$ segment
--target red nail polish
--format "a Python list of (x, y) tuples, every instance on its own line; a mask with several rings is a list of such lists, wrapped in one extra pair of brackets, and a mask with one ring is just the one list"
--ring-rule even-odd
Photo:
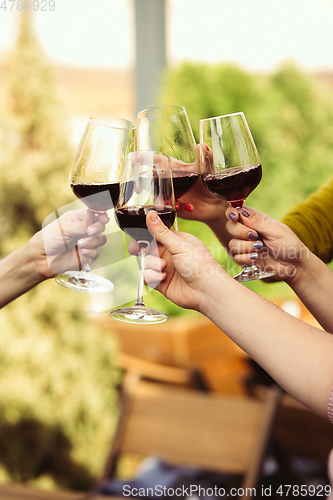
[(194, 209), (193, 208), (192, 205), (185, 205), (184, 208), (185, 211), (190, 212)]

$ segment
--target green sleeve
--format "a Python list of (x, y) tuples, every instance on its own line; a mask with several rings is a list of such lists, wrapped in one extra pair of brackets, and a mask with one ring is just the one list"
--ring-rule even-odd
[(282, 222), (289, 226), (293, 231), (310, 250), (326, 263), (332, 262), (333, 256), (333, 176), (330, 180), (317, 191), (311, 195), (303, 202), (297, 204), (282, 218)]

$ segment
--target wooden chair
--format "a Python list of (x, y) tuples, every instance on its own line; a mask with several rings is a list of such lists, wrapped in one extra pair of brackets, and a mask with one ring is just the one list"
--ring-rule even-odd
[(103, 480), (114, 477), (118, 460), (122, 454), (133, 453), (145, 456), (157, 455), (173, 465), (192, 465), (204, 470), (220, 473), (238, 475), (242, 477), (241, 488), (254, 488), (258, 486), (264, 460), (270, 440), (282, 390), (276, 386), (266, 392), (264, 401), (241, 396), (226, 396), (141, 380), (137, 372), (129, 372), (124, 379), (121, 404), (122, 410), (117, 429), (103, 475)]
[(205, 391), (209, 391), (210, 389), (204, 377), (199, 369), (195, 367), (177, 367), (163, 364), (144, 359), (124, 353), (119, 353), (117, 360), (118, 366), (123, 370), (125, 374), (129, 372), (138, 374), (141, 379), (184, 387), (192, 388)]

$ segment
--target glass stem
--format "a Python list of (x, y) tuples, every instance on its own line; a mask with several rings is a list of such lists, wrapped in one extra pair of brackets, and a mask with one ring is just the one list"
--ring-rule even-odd
[(142, 246), (140, 243), (140, 247), (138, 255), (139, 257), (139, 267), (138, 280), (138, 284), (137, 299), (134, 305), (134, 307), (138, 306), (145, 307), (143, 300), (144, 280), (145, 260), (146, 250), (146, 246)]
[(85, 273), (91, 273), (91, 269), (90, 264), (88, 261), (84, 263), (82, 267), (82, 271), (80, 272)]
[(178, 222), (177, 213), (175, 216), (174, 224), (174, 228), (177, 232), (178, 230)]
[[(87, 277), (91, 278), (92, 274), (91, 274), (90, 259), (89, 259), (82, 265), (82, 269), (80, 264), (80, 274), (81, 273), (86, 279), (88, 274), (89, 276)], [(98, 220), (99, 216), (100, 215), (96, 212), (92, 211), (93, 216), (95, 220)], [(80, 259), (79, 258), (79, 263), (80, 263)]]

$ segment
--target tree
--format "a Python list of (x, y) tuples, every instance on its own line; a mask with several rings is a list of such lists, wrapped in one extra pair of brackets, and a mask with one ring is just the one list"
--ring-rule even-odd
[(7, 93), (5, 106), (1, 120), (1, 142), (2, 160), (0, 166), (0, 175), (2, 194), (0, 204), (2, 235), (0, 246), (0, 255), (4, 255), (21, 244), (32, 234), (40, 229), (42, 222), (54, 207), (58, 207), (70, 200), (67, 179), (73, 152), (68, 140), (67, 117), (58, 97), (53, 72), (34, 33), (33, 26), (33, 16), (31, 12), (21, 12), (19, 30), (14, 49), (8, 54), (6, 66)]
[[(44, 471), (62, 486), (78, 489), (89, 487), (92, 477), (100, 472), (117, 412), (116, 386), (118, 382), (118, 372), (114, 364), (115, 343), (112, 336), (87, 319), (86, 310), (90, 305), (88, 296), (62, 288), (52, 281), (41, 284), (3, 309), (0, 316), (0, 428), (13, 430), (0, 436), (2, 440), (8, 441), (6, 449), (15, 451), (14, 456), (0, 453), (0, 475), (13, 479), (32, 480)], [(43, 220), (52, 212), (73, 199), (67, 182), (73, 151), (68, 139), (67, 116), (59, 99), (52, 69), (34, 33), (32, 16), (27, 12), (22, 12), (15, 46), (8, 56), (6, 68), (6, 98), (0, 114), (0, 223), (2, 232), (0, 240), (0, 257), (22, 246), (33, 233), (41, 228)], [(53, 445), (45, 451), (45, 442), (54, 442), (55, 428), (64, 445), (63, 452), (68, 466), (59, 473), (56, 456), (60, 452)], [(31, 463), (32, 441), (36, 455), (41, 453), (49, 465), (37, 460)], [(26, 436), (27, 421), (31, 423), (35, 434)]]
[(263, 166), (263, 180), (251, 196), (251, 202), (259, 209), (265, 211), (275, 218), (281, 217), (290, 206), (304, 198), (327, 180), (333, 173), (333, 100), (327, 89), (323, 88), (314, 78), (300, 70), (294, 63), (286, 62), (273, 73), (268, 75), (250, 73), (234, 65), (226, 64), (211, 65), (207, 64), (185, 63), (180, 66), (169, 69), (166, 73), (161, 94), (161, 103), (174, 102), (183, 104), (187, 110), (197, 141), (199, 140), (199, 119), (235, 112), (244, 111), (259, 151)]

